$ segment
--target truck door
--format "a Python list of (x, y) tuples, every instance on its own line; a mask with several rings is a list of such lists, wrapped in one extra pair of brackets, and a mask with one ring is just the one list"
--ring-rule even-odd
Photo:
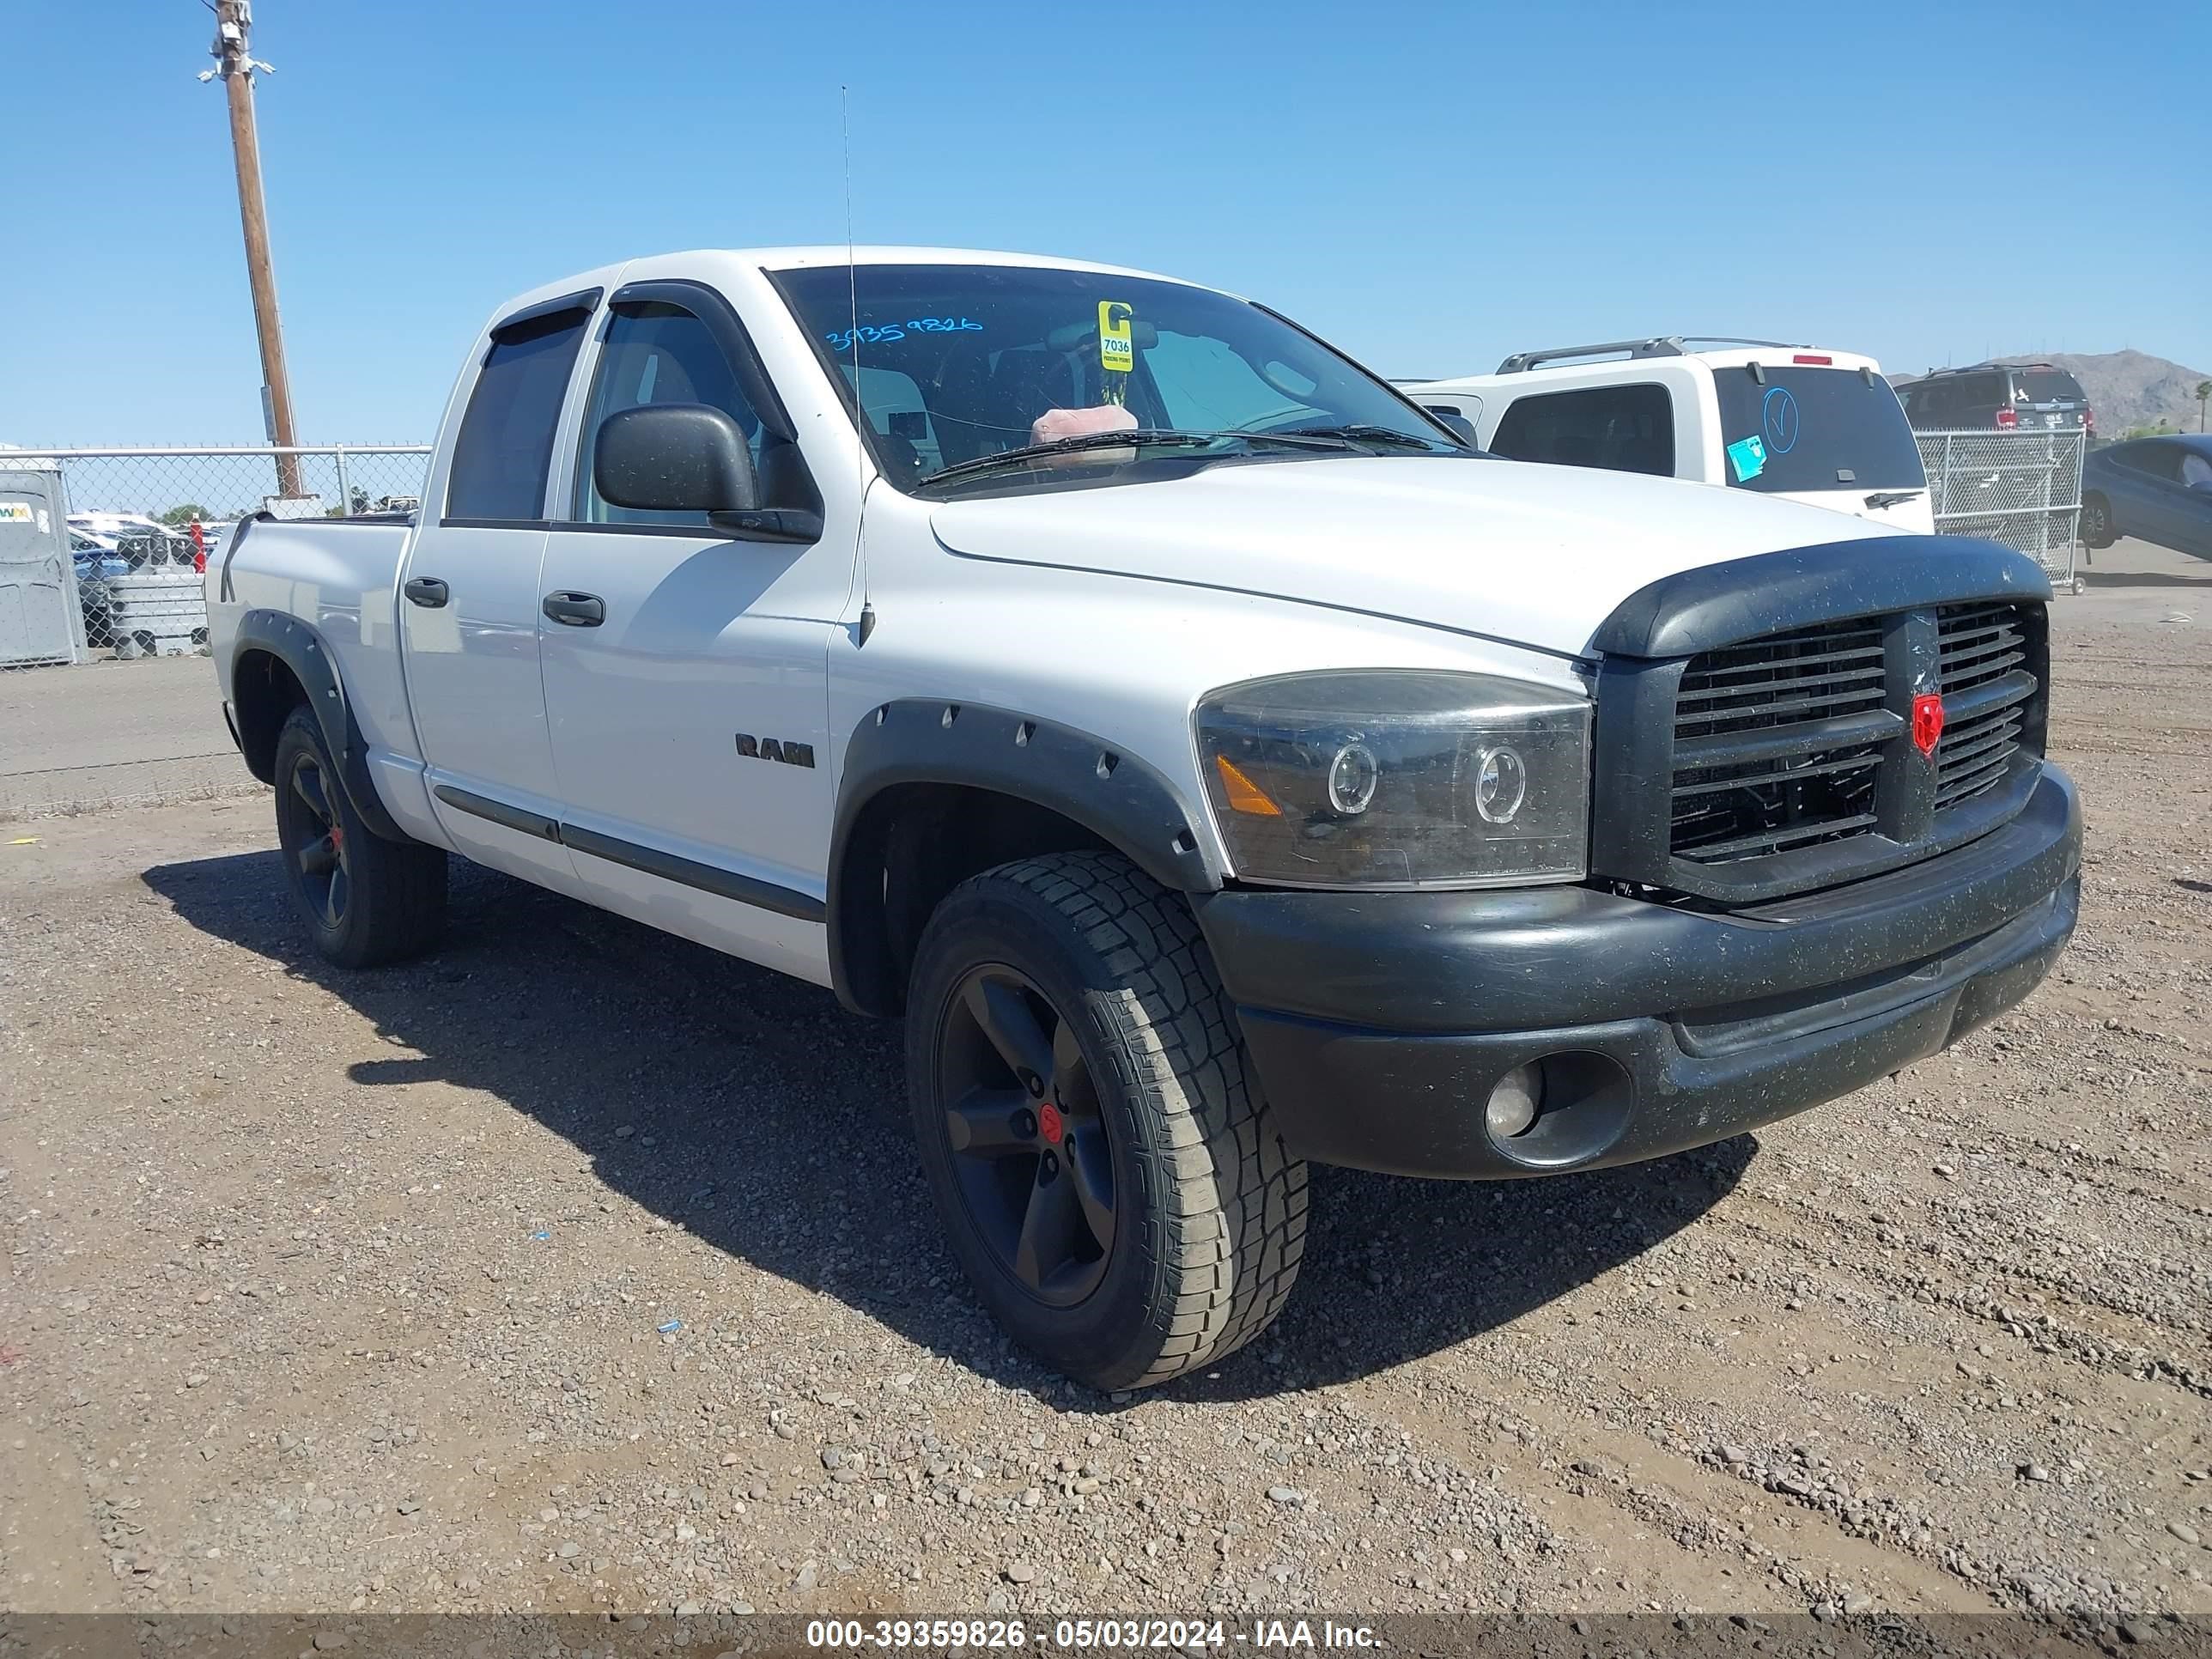
[(539, 656), (540, 572), (547, 536), (546, 488), (568, 383), (599, 295), (596, 291), (530, 308), (494, 327), (446, 461), (447, 477), (432, 479), (402, 582), (401, 624), (408, 696), (437, 814), (458, 848), (472, 857), (570, 893), (580, 891), (574, 865), (555, 834), (560, 804), (547, 731)]
[(787, 972), (826, 980), (826, 932), (821, 922), (834, 798), (828, 726), (826, 654), (852, 588), (854, 546), (851, 526), (814, 541), (737, 538), (698, 514), (619, 508), (600, 499), (591, 476), (598, 426), (611, 413), (651, 403), (704, 403), (727, 411), (750, 437), (767, 505), (820, 513), (822, 503), (783, 410), (734, 311), (718, 292), (696, 283), (652, 281), (620, 289), (610, 302), (577, 434), (569, 515), (550, 532), (539, 598), (545, 695), (568, 844), (594, 902)]

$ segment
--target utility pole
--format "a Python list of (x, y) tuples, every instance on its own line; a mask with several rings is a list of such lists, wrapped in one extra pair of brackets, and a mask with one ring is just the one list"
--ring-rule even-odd
[[(296, 444), (290, 395), (270, 247), (253, 102), (252, 75), (271, 67), (250, 57), (251, 0), (214, 0), (217, 31), (210, 51), (219, 67), (201, 75), (202, 81), (221, 77), (226, 86), (244, 243), (264, 376), (263, 394), (267, 434), (274, 445), (288, 447)], [(279, 495), (302, 496), (298, 456), (284, 453), (276, 459)]]

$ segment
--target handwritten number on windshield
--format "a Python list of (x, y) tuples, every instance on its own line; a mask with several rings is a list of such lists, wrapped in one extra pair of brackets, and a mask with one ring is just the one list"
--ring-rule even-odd
[(855, 329), (832, 331), (825, 336), (834, 352), (849, 350), (856, 337), (862, 344), (890, 343), (904, 339), (908, 332), (932, 333), (981, 331), (983, 325), (963, 316), (957, 318), (922, 318), (908, 319), (902, 325), (896, 324), (878, 325), (863, 325)]

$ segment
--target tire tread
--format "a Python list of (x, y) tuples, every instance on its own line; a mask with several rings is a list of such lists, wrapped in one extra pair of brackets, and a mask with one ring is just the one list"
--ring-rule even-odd
[(354, 896), (342, 928), (334, 934), (301, 907), (319, 953), (337, 965), (354, 969), (378, 966), (420, 954), (437, 938), (445, 919), (448, 861), (444, 850), (415, 841), (392, 841), (374, 835), (344, 797), (343, 786), (312, 709), (304, 705), (292, 709), (279, 733), (276, 752), (277, 789), (289, 787), (291, 754), (304, 745), (317, 757), (347, 836)]
[(1304, 1249), (1307, 1217), (1307, 1167), (1284, 1147), (1248, 1066), (1234, 1010), (1221, 987), (1187, 898), (1161, 887), (1126, 860), (1110, 854), (1071, 853), (1020, 860), (973, 879), (1017, 887), (1066, 919), (1120, 988), (1103, 1000), (1117, 1033), (1144, 1073), (1132, 1080), (1164, 1143), (1167, 1240), (1164, 1261), (1147, 1265), (1164, 1273), (1170, 1291), (1155, 1332), (1157, 1349), (1122, 1388), (1149, 1388), (1226, 1357), (1252, 1340), (1277, 1317), (1295, 1282)]

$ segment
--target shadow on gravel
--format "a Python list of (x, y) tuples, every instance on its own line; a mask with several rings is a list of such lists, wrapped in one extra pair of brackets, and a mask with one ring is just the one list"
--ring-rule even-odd
[[(390, 1133), (412, 1133), (404, 1088), (433, 1081), (486, 1091), (572, 1142), (596, 1180), (722, 1251), (857, 1309), (934, 1352), (1067, 1409), (1104, 1409), (1108, 1402), (1050, 1374), (1007, 1342), (975, 1306), (942, 1238), (910, 1145), (897, 1024), (850, 1016), (830, 994), (455, 860), (449, 929), (439, 951), (420, 962), (359, 974), (336, 969), (311, 954), (285, 902), (276, 854), (268, 852), (155, 866), (143, 879), (198, 929), (259, 954), (349, 1003), (407, 1055), (353, 1063), (345, 1076)], [(1630, 1259), (1699, 1217), (1736, 1183), (1756, 1146), (1744, 1136), (1705, 1151), (1624, 1170), (1503, 1184), (1424, 1182), (1317, 1168), (1304, 1275), (1279, 1323), (1251, 1348), (1172, 1390), (1192, 1400), (1259, 1397), (1355, 1377), (1482, 1334)], [(587, 1190), (550, 1230), (598, 1217)]]
[(2142, 587), (2177, 587), (2187, 589), (2212, 588), (2212, 566), (2203, 574), (2116, 572), (2100, 574), (2092, 567), (2083, 567), (2080, 573), (2086, 588), (2109, 589)]

